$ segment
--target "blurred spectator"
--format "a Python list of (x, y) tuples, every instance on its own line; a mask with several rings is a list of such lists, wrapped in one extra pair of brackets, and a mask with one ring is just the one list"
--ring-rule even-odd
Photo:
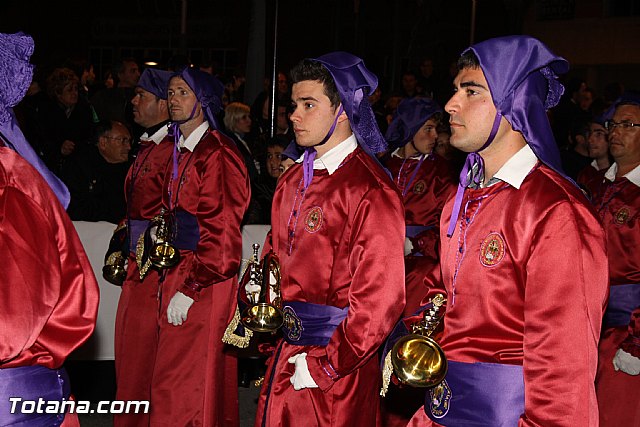
[(576, 181), (579, 172), (587, 166), (591, 161), (589, 153), (587, 138), (589, 131), (588, 120), (582, 119), (578, 119), (571, 125), (569, 136), (569, 143), (561, 152), (561, 157), (562, 167), (567, 175)]
[(251, 124), (250, 109), (248, 105), (238, 102), (228, 104), (224, 111), (224, 124), (227, 130), (227, 135), (233, 139), (244, 159), (248, 172), (251, 183), (257, 178), (260, 171), (260, 164), (255, 152), (255, 146), (253, 142), (250, 138), (251, 134)]
[(283, 168), (280, 163), (284, 157), (283, 152), (288, 144), (286, 137), (282, 135), (277, 135), (266, 143), (266, 159), (264, 171), (252, 184), (252, 200), (247, 218), (247, 223), (262, 224), (271, 224), (271, 210), (272, 202), (278, 178), (283, 172)]
[(131, 134), (125, 125), (116, 121), (108, 121), (99, 123), (95, 138), (96, 144), (81, 150), (65, 162), (61, 171), (61, 177), (70, 190), (71, 196), (71, 201), (67, 210), (72, 220), (93, 221), (108, 221), (116, 224), (125, 216), (126, 210), (124, 191), (124, 182), (129, 166), (129, 152), (131, 148)]
[(587, 145), (589, 156), (593, 161), (579, 172), (577, 179), (577, 183), (587, 190), (589, 196), (593, 195), (596, 190), (596, 187), (600, 185), (602, 181), (602, 173), (598, 172), (608, 169), (611, 163), (607, 138), (608, 133), (604, 126), (604, 117), (600, 116), (591, 120), (588, 126), (587, 141)]
[(106, 88), (98, 92), (91, 98), (91, 102), (100, 121), (114, 120), (125, 124), (129, 129), (133, 129), (136, 137), (140, 136), (143, 130), (137, 126), (134, 127), (131, 99), (134, 97), (134, 90), (140, 76), (140, 71), (137, 63), (134, 58), (123, 58), (114, 68), (114, 72), (117, 79), (114, 88)]
[(85, 99), (79, 96), (79, 80), (72, 70), (65, 68), (56, 68), (48, 77), (46, 83), (46, 92), (48, 96), (37, 108), (28, 119), (26, 134), (35, 149), (41, 156), (47, 165), (54, 173), (58, 174), (65, 159), (75, 151), (89, 144), (95, 127), (95, 119), (92, 108)]

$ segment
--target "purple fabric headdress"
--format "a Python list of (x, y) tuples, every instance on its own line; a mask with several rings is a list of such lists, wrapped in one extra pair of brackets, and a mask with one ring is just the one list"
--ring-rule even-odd
[(397, 107), (394, 117), (387, 130), (385, 137), (390, 146), (397, 148), (406, 145), (415, 135), (425, 122), (435, 115), (443, 112), (442, 108), (434, 101), (428, 98), (421, 98), (417, 97), (403, 100)]
[(191, 67), (187, 67), (180, 71), (173, 74), (171, 77), (181, 77), (189, 86), (193, 91), (197, 99), (200, 103), (205, 116), (211, 128), (217, 130), (220, 128), (215, 117), (222, 109), (222, 98), (224, 90), (224, 85), (215, 77), (210, 74)]
[(329, 71), (335, 82), (343, 108), (350, 121), (351, 128), (360, 144), (370, 153), (375, 154), (385, 151), (387, 147), (386, 142), (377, 125), (373, 111), (367, 97), (372, 95), (378, 84), (377, 76), (367, 69), (362, 59), (349, 53), (343, 52), (333, 52), (310, 60), (319, 62)]
[(140, 76), (137, 86), (153, 94), (159, 98), (166, 100), (167, 96), (168, 83), (173, 73), (167, 71), (150, 68), (146, 68)]
[[(479, 151), (483, 150), (491, 143), (499, 125), (500, 116), (505, 117), (515, 131), (519, 131), (540, 161), (565, 176), (561, 168), (559, 151), (553, 135), (546, 111), (558, 104), (565, 89), (558, 80), (558, 74), (566, 73), (569, 68), (568, 62), (552, 52), (541, 41), (529, 36), (506, 36), (481, 42), (466, 49), (462, 54), (472, 51), (477, 57), (488, 84), (497, 112), (493, 129), (488, 141)], [(460, 176), (460, 182), (447, 235), (451, 237), (458, 216), (464, 190), (468, 184), (468, 172), (477, 160), (482, 167), (481, 159), (477, 153), (470, 153)]]
[(25, 95), (33, 76), (33, 67), (28, 61), (34, 50), (34, 43), (32, 38), (24, 33), (8, 34), (0, 33), (0, 141), (13, 149), (32, 165), (42, 176), (47, 182), (63, 206), (67, 209), (70, 199), (69, 190), (46, 166), (42, 160), (34, 151), (20, 129), (12, 109)]

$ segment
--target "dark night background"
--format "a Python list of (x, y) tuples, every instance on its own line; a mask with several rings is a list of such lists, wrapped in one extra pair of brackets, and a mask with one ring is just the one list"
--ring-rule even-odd
[[(279, 69), (287, 70), (302, 57), (312, 57), (334, 50), (346, 50), (362, 56), (369, 67), (379, 75), (385, 93), (398, 86), (401, 72), (408, 68), (416, 69), (424, 55), (433, 58), (437, 72), (445, 74), (449, 64), (470, 43), (472, 6), (476, 4), (474, 41), (479, 41), (499, 35), (526, 33), (539, 38), (570, 61), (574, 75), (578, 74), (597, 90), (609, 81), (621, 81), (628, 87), (640, 86), (635, 81), (640, 73), (640, 51), (636, 44), (640, 37), (640, 0), (445, 0), (295, 0), (279, 0), (277, 60)], [(213, 63), (218, 74), (246, 75), (248, 79), (271, 73), (275, 0), (113, 0), (107, 3), (75, 0), (45, 2), (30, 0), (6, 0), (0, 23), (0, 32), (24, 31), (35, 37), (36, 49), (32, 61), (44, 72), (69, 57), (85, 57), (93, 64), (98, 77), (120, 57), (133, 56), (141, 61), (156, 60), (163, 66), (173, 55), (186, 52), (193, 64)], [(186, 37), (181, 37), (181, 13), (183, 1), (187, 4)], [(251, 40), (257, 40), (260, 55), (248, 54)]]

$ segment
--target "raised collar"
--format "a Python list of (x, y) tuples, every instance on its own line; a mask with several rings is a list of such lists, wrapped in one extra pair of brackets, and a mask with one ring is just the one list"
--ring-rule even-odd
[(509, 184), (518, 190), (526, 177), (537, 164), (538, 160), (531, 147), (527, 144), (511, 157), (498, 171), (493, 178), (496, 178)]
[(195, 129), (189, 136), (185, 141), (183, 134), (181, 135), (179, 143), (179, 148), (187, 148), (189, 151), (193, 152), (195, 148), (209, 128), (209, 122), (205, 121)]
[[(321, 157), (314, 160), (313, 168), (316, 170), (326, 169), (330, 175), (334, 173), (342, 163), (346, 157), (356, 149), (358, 145), (355, 135), (353, 133), (352, 135), (327, 152)], [(300, 164), (303, 160), (304, 155), (295, 161)]]
[[(640, 187), (640, 166), (638, 166), (623, 176), (626, 178), (636, 186)], [(618, 165), (614, 162), (605, 173), (605, 178), (612, 182), (615, 180), (618, 169)]]

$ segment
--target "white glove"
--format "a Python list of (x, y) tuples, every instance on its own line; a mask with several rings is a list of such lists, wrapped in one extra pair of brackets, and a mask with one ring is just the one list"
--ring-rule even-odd
[(618, 349), (613, 359), (613, 364), (616, 371), (620, 370), (627, 374), (636, 376), (640, 374), (640, 358), (634, 356), (628, 353), (621, 349)]
[(405, 238), (404, 249), (404, 256), (406, 256), (410, 254), (411, 253), (413, 249), (413, 245), (409, 237), (407, 237)]
[(175, 326), (179, 326), (187, 320), (187, 314), (189, 309), (195, 300), (187, 296), (180, 292), (176, 292), (176, 294), (172, 298), (168, 306), (167, 310), (167, 314), (168, 322)]
[(318, 386), (313, 379), (308, 369), (306, 358), (307, 353), (305, 352), (293, 356), (288, 359), (289, 363), (295, 364), (295, 371), (293, 375), (290, 379), (290, 381), (296, 391), (306, 388), (318, 388)]

